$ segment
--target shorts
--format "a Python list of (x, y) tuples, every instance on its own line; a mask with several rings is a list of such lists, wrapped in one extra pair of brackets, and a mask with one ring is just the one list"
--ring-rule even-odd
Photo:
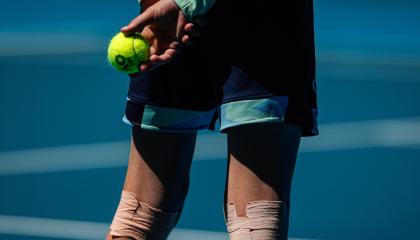
[[(238, 67), (232, 66), (229, 78), (220, 86), (221, 98), (213, 97), (214, 104), (204, 110), (199, 110), (190, 108), (179, 99), (184, 99), (184, 103), (200, 100), (191, 98), (188, 100), (171, 92), (170, 97), (160, 92), (150, 96), (150, 92), (168, 89), (167, 84), (159, 83), (159, 79), (146, 77), (142, 74), (131, 76), (129, 92), (127, 96), (126, 106), (123, 121), (128, 124), (150, 130), (158, 131), (179, 132), (205, 130), (215, 131), (217, 120), (220, 127), (219, 131), (224, 134), (228, 129), (245, 124), (253, 124), (271, 122), (285, 122), (297, 124), (303, 128), (302, 137), (314, 136), (319, 134), (317, 123), (318, 109), (316, 103), (316, 85), (315, 81), (309, 86), (303, 86), (299, 94), (287, 96), (273, 94), (251, 78)], [(162, 87), (152, 87), (153, 83)], [(195, 98), (199, 98), (203, 94), (200, 94)], [(166, 98), (166, 102), (161, 99)]]

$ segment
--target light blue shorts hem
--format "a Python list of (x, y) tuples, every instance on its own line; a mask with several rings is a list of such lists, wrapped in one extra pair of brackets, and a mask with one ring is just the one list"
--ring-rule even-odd
[(139, 124), (131, 122), (127, 118), (125, 114), (122, 119), (123, 122), (131, 126), (136, 126), (146, 130), (164, 132), (195, 132), (199, 130), (204, 130), (208, 129), (208, 126), (205, 126), (193, 128), (178, 128), (159, 126), (150, 125), (143, 123)]
[[(142, 104), (138, 111), (135, 111), (135, 117), (132, 116), (130, 121), (124, 113), (123, 121), (132, 126), (138, 126), (144, 129), (156, 131), (179, 132), (192, 132), (200, 130), (216, 130), (215, 126), (217, 118), (220, 126), (218, 130), (223, 134), (228, 129), (233, 127), (242, 125), (269, 122), (283, 122), (285, 111), (288, 104), (288, 96), (275, 96), (271, 97), (258, 99), (249, 99), (236, 101), (225, 103), (209, 111), (198, 111), (183, 109), (172, 108)], [(131, 101), (129, 98), (127, 101)]]

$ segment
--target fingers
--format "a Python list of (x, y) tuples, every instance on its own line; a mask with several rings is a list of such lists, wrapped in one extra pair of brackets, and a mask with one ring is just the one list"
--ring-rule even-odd
[(191, 45), (193, 42), (190, 36), (186, 35), (185, 34), (182, 38), (182, 43), (186, 45)]
[(195, 37), (199, 36), (201, 33), (201, 29), (197, 28), (193, 23), (187, 23), (184, 28), (184, 31), (189, 35)]
[(179, 41), (181, 41), (183, 35), (184, 36), (185, 34), (185, 26), (187, 23), (187, 21), (185, 17), (182, 12), (179, 12), (176, 27), (176, 39)]
[(173, 42), (169, 44), (169, 49), (171, 49), (178, 50), (180, 47), (180, 43), (176, 41)]
[(156, 47), (152, 46), (150, 48), (150, 56), (157, 54), (157, 50)]
[(184, 26), (184, 30), (186, 34), (181, 38), (181, 42), (186, 45), (192, 45), (194, 36), (195, 37), (198, 37), (201, 33), (200, 29), (199, 29), (195, 26), (196, 25), (192, 23), (188, 23)]
[(193, 23), (187, 23), (184, 27), (184, 31), (189, 35), (193, 37), (196, 37), (202, 34), (203, 31), (207, 24), (207, 18), (203, 16), (199, 16), (195, 18)]
[(143, 71), (149, 71), (154, 69), (160, 66), (169, 62), (174, 58), (177, 53), (178, 52), (174, 49), (167, 49), (163, 54), (159, 55), (155, 54), (150, 56), (149, 61), (149, 62), (141, 64), (140, 66), (140, 70)]
[(175, 56), (176, 52), (174, 49), (167, 49), (163, 54), (159, 55), (152, 55), (150, 58), (150, 63), (152, 64), (161, 63), (165, 63), (172, 59)]
[[(181, 43), (177, 42), (172, 42), (168, 47), (163, 53), (160, 53), (164, 48), (161, 47), (157, 48), (155, 46), (151, 46), (150, 49), (150, 54), (149, 61), (140, 65), (140, 67), (139, 67), (141, 71), (150, 71), (157, 68), (158, 67), (171, 61), (175, 56), (177, 54), (182, 51), (181, 47), (182, 49)], [(188, 45), (192, 43), (192, 39), (187, 35), (185, 35), (182, 39), (182, 43)]]
[(192, 31), (194, 28), (194, 24), (192, 23), (188, 23), (184, 26), (184, 30), (187, 32), (192, 32)]

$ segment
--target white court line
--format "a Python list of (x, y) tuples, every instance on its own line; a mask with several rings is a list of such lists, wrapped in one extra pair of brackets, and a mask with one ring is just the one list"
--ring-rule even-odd
[[(109, 227), (109, 223), (103, 223), (80, 221), (53, 219), (30, 217), (0, 215), (0, 234), (20, 235), (38, 237), (46, 237), (66, 239), (93, 240), (104, 240)], [(168, 240), (228, 240), (228, 236), (227, 232), (219, 232), (185, 229), (175, 228), (171, 233)], [(291, 240), (305, 240), (300, 238), (288, 238)]]
[(416, 57), (400, 56), (392, 56), (395, 54), (387, 54), (384, 52), (381, 54), (373, 54), (366, 51), (357, 53), (357, 52), (351, 50), (337, 49), (319, 49), (316, 58), (317, 62), (333, 64), (352, 64), (367, 65), (390, 66), (420, 67), (420, 58)]
[[(103, 38), (105, 37), (90, 34), (76, 33), (56, 33), (36, 32), (32, 32), (29, 34), (24, 32), (20, 33), (0, 32), (0, 57), (21, 56), (46, 55), (81, 53), (88, 53), (103, 52), (106, 50), (106, 46), (109, 40)], [(28, 41), (28, 37), (30, 37), (30, 41)]]
[(319, 126), (320, 131), (320, 135), (316, 137), (308, 138), (302, 140), (300, 152), (304, 153), (313, 152), (338, 151), (340, 150), (359, 149), (382, 147), (382, 148), (414, 146), (420, 144), (420, 117), (414, 117), (412, 118), (389, 119), (348, 122), (332, 123)]
[[(0, 176), (5, 175), (64, 171), (94, 169), (126, 166), (129, 153), (129, 141), (67, 146), (6, 152), (0, 152)], [(319, 126), (321, 135), (302, 139), (299, 153), (323, 152), (355, 149), (400, 147), (401, 148), (413, 147), (412, 150), (420, 144), (420, 117), (415, 118), (389, 119), (324, 124)], [(198, 134), (196, 148), (194, 152), (194, 161), (219, 160), (225, 160), (227, 156), (227, 146), (226, 135), (222, 134), (212, 133), (208, 134)]]

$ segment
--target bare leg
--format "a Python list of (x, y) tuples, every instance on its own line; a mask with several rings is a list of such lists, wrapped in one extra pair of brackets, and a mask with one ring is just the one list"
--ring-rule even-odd
[[(197, 132), (180, 133), (151, 131), (142, 129), (137, 127), (133, 127), (132, 134), (129, 161), (125, 181), (123, 189), (133, 193), (137, 196), (139, 201), (143, 201), (154, 207), (169, 211), (177, 211), (182, 209), (189, 187), (189, 175), (196, 139)], [(123, 240), (131, 238), (119, 237), (112, 238), (108, 232), (107, 239), (114, 239)]]
[(287, 239), (290, 201), (291, 184), (299, 145), (301, 136), (301, 129), (298, 125), (278, 122), (273, 123), (255, 124), (249, 124), (236, 127), (228, 130), (228, 173), (226, 177), (225, 195), (224, 204), (234, 202), (238, 217), (246, 217), (246, 206), (250, 201), (261, 200), (276, 200), (283, 201), (287, 207), (284, 208), (281, 230), (282, 239)]

